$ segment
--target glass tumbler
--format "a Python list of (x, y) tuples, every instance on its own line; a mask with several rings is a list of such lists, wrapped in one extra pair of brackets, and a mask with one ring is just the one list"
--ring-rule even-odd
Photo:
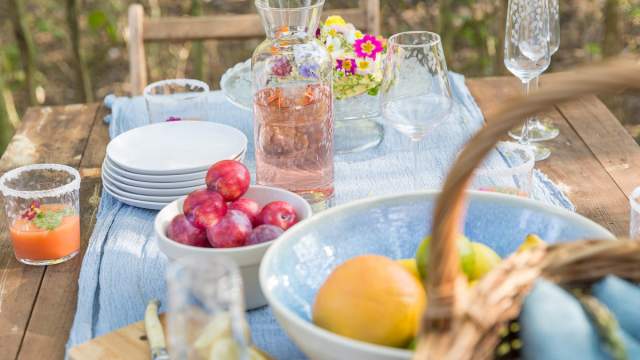
[(237, 265), (230, 259), (222, 257), (211, 261), (205, 262), (189, 258), (184, 258), (172, 263), (167, 270), (168, 300), (169, 309), (168, 314), (169, 348), (172, 359), (248, 359), (250, 341), (249, 328), (244, 316), (245, 309), (242, 288), (242, 280)]
[(629, 198), (630, 206), (630, 222), (629, 235), (630, 239), (635, 240), (640, 240), (640, 187), (637, 187), (631, 194)]
[(482, 191), (496, 192), (525, 197), (531, 197), (533, 186), (533, 170), (535, 162), (535, 155), (531, 147), (511, 142), (500, 142), (496, 148), (498, 155), (507, 166), (496, 167), (495, 163), (492, 164), (487, 161), (476, 170), (471, 188)]
[(169, 79), (152, 83), (145, 87), (143, 93), (148, 113), (150, 123), (155, 123), (167, 121), (190, 120), (206, 120), (206, 97), (210, 87), (205, 83), (201, 81), (192, 79)]
[(63, 262), (73, 257), (79, 252), (80, 242), (79, 193), (81, 179), (77, 170), (68, 166), (57, 164), (36, 164), (21, 167), (5, 173), (0, 179), (0, 190), (3, 194), (8, 228), (15, 255), (20, 262), (30, 265), (50, 265)]

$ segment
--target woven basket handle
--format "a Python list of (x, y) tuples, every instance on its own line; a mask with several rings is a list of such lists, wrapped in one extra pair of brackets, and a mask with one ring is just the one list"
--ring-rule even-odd
[(505, 101), (494, 111), (487, 114), (487, 125), (470, 140), (458, 157), (450, 171), (437, 202), (433, 218), (433, 226), (431, 248), (429, 253), (427, 287), (429, 303), (423, 322), (422, 332), (445, 331), (449, 328), (450, 321), (455, 315), (464, 295), (466, 281), (462, 284), (456, 240), (463, 217), (465, 191), (475, 169), (508, 130), (524, 123), (525, 119), (556, 104), (566, 102), (588, 94), (619, 91), (629, 87), (640, 88), (640, 64), (632, 60), (619, 59), (599, 65), (583, 68), (570, 72), (554, 74), (546, 81), (543, 90), (535, 92), (526, 97), (518, 96)]

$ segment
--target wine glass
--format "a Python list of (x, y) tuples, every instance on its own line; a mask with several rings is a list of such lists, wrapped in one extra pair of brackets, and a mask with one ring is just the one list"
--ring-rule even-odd
[[(547, 117), (540, 119), (535, 115), (529, 123), (528, 133), (530, 141), (544, 141), (553, 139), (559, 135), (559, 128), (555, 125), (553, 123), (551, 119)], [(559, 49), (560, 39), (559, 0), (548, 0), (549, 14), (549, 47), (550, 55), (552, 55)], [(510, 131), (509, 135), (516, 140), (520, 138), (521, 134), (521, 128), (518, 128)], [(539, 75), (532, 81), (532, 89), (535, 90), (539, 88)]]
[(388, 39), (383, 78), (381, 99), (382, 115), (386, 122), (411, 139), (414, 165), (413, 172), (413, 186), (417, 191), (419, 175), (418, 171), (419, 165), (419, 143), (428, 134), (448, 119), (453, 110), (454, 105), (447, 72), (447, 68), (440, 36), (434, 33), (425, 31), (413, 31), (395, 34)]
[[(508, 70), (521, 80), (526, 96), (529, 92), (531, 81), (538, 76), (548, 68), (550, 61), (549, 21), (548, 0), (509, 0), (505, 36), (505, 50), (504, 62)], [(546, 159), (550, 154), (550, 149), (537, 145), (531, 144), (529, 136), (529, 125), (533, 118), (529, 118), (526, 123), (518, 140), (521, 144), (533, 146), (535, 157), (537, 161)]]

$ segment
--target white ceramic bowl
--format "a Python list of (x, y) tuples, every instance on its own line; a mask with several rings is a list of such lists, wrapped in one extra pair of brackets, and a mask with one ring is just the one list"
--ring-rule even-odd
[[(259, 280), (259, 269), (262, 258), (269, 246), (277, 240), (255, 245), (235, 248), (218, 249), (214, 248), (202, 248), (181, 244), (170, 239), (166, 235), (167, 228), (174, 217), (182, 213), (182, 206), (186, 195), (170, 203), (157, 214), (154, 225), (159, 248), (170, 260), (186, 257), (196, 258), (202, 261), (209, 261), (221, 256), (229, 257), (235, 261), (240, 268), (244, 287), (245, 301), (248, 310), (266, 305), (266, 301), (260, 287)], [(244, 196), (255, 200), (261, 207), (272, 201), (285, 201), (292, 205), (296, 211), (300, 221), (311, 217), (312, 213), (311, 207), (303, 198), (296, 194), (283, 189), (264, 186), (252, 185)]]
[[(410, 360), (413, 352), (402, 349), (381, 346), (343, 337), (315, 325), (312, 321), (312, 308), (318, 290), (333, 270), (345, 261), (359, 255), (376, 254), (396, 259), (414, 257), (415, 252), (425, 235), (430, 234), (433, 208), (439, 192), (435, 191), (367, 198), (329, 209), (299, 224), (281, 236), (265, 255), (260, 270), (260, 280), (264, 293), (279, 324), (302, 351), (310, 358), (316, 360), (348, 359), (353, 360)], [(488, 245), (503, 257), (515, 251), (528, 233), (535, 233), (550, 243), (584, 239), (614, 239), (613, 235), (601, 226), (575, 213), (529, 199), (496, 193), (469, 191), (463, 232), (471, 239)], [(376, 281), (363, 277), (362, 281)], [(370, 326), (376, 326), (375, 318)]]

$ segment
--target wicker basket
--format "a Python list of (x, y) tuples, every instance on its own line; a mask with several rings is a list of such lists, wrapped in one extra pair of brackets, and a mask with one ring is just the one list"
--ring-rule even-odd
[(485, 359), (493, 357), (496, 345), (500, 342), (500, 330), (519, 315), (523, 300), (536, 278), (541, 276), (563, 286), (588, 286), (608, 274), (614, 274), (636, 282), (640, 282), (640, 241), (609, 241), (587, 240), (540, 247), (510, 256), (472, 288), (468, 287), (466, 279), (461, 273), (455, 241), (463, 213), (466, 188), (475, 168), (508, 130), (522, 123), (525, 118), (548, 108), (555, 104), (565, 102), (590, 93), (620, 91), (627, 87), (640, 88), (640, 64), (631, 60), (617, 60), (603, 65), (555, 75), (542, 91), (536, 92), (525, 98), (519, 97), (512, 98), (487, 116), (487, 126), (471, 139), (459, 156), (448, 176), (435, 210), (427, 283), (429, 305), (424, 318), (415, 359)]

